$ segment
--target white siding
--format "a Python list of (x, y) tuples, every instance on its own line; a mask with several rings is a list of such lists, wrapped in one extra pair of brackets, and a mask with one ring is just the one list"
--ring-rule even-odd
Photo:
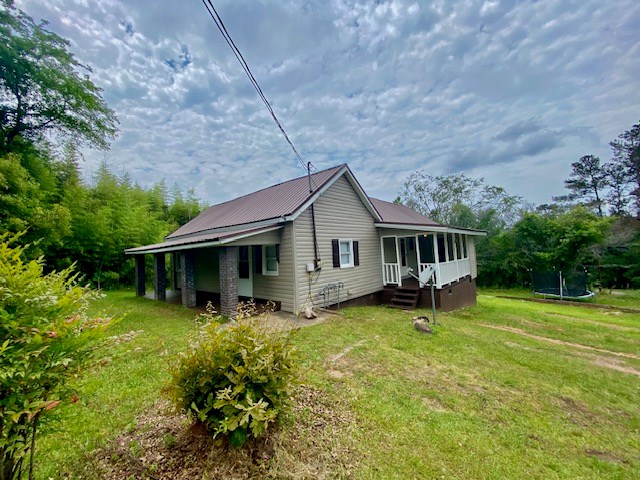
[(468, 253), (470, 265), (471, 277), (475, 279), (477, 276), (477, 259), (475, 245), (475, 239), (473, 236), (467, 235), (467, 243)]
[[(292, 223), (288, 223), (282, 230), (281, 235), (278, 231), (279, 238), (273, 238), (269, 239), (261, 236), (261, 245), (272, 244), (280, 244), (280, 261), (278, 267), (278, 276), (267, 276), (260, 273), (254, 273), (253, 280), (253, 293), (256, 298), (281, 302), (281, 309), (290, 312), (294, 312), (294, 261), (292, 231), (293, 227)], [(254, 240), (254, 244), (258, 244)]]
[[(311, 285), (311, 298), (315, 305), (322, 305), (322, 298), (319, 292), (329, 283), (344, 282), (344, 290), (340, 291), (341, 301), (373, 293), (383, 289), (379, 233), (374, 225), (374, 220), (347, 179), (343, 175), (315, 201), (314, 205), (319, 255), (322, 261), (322, 268), (315, 284)], [(294, 221), (295, 255), (295, 272), (297, 288), (297, 301), (294, 306), (295, 310), (301, 310), (305, 305), (309, 291), (309, 276), (306, 271), (306, 264), (313, 262), (314, 256), (311, 215), (309, 207)], [(360, 265), (350, 268), (333, 268), (332, 263), (332, 239), (348, 238), (359, 242), (359, 255)], [(332, 296), (330, 303), (335, 303), (337, 299)], [(313, 281), (317, 279), (314, 273)]]

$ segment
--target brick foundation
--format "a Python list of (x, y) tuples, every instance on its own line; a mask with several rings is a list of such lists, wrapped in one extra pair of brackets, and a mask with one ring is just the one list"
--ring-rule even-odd
[[(476, 285), (476, 280), (468, 276), (447, 287), (435, 291), (435, 298), (436, 308), (442, 311), (450, 311), (465, 307), (476, 305), (476, 296), (477, 292)], [(423, 308), (431, 308), (431, 296), (430, 287), (426, 287), (420, 290), (420, 296), (418, 302), (418, 307)]]
[(220, 313), (230, 318), (234, 318), (237, 314), (238, 296), (238, 290), (237, 286), (238, 276), (238, 247), (222, 247), (218, 248), (219, 256), (220, 307)]

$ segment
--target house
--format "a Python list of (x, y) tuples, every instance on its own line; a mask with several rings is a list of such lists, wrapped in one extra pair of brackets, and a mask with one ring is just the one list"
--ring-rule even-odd
[(135, 256), (137, 295), (145, 295), (145, 255), (153, 254), (155, 298), (165, 301), (167, 280), (165, 272), (166, 253), (172, 256), (173, 286), (181, 291), (184, 306), (195, 306), (200, 297), (213, 296), (220, 302), (222, 314), (233, 315), (240, 297), (275, 301), (286, 312), (300, 312), (307, 306), (390, 302), (399, 306), (430, 305), (431, 295), (422, 288), (430, 278), (434, 282), (436, 306), (444, 310), (475, 304), (476, 293), (475, 280), (477, 273), (474, 239), (485, 232), (441, 225), (407, 207), (368, 197), (348, 166), (344, 164), (295, 179), (213, 206), (166, 237), (165, 242), (128, 249), (126, 253)]

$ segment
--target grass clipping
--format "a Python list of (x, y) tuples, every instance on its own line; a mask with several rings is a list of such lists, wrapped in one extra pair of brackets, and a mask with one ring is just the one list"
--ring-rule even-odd
[(322, 479), (351, 477), (360, 457), (353, 439), (357, 424), (355, 415), (320, 390), (307, 385), (301, 385), (296, 389), (292, 409), (277, 427), (269, 430), (265, 436), (250, 441), (241, 449), (229, 447), (225, 442), (217, 442), (203, 429), (190, 422), (185, 415), (172, 414), (166, 401), (158, 402), (109, 446), (99, 451), (93, 459), (92, 478), (124, 479), (232, 479), (263, 478), (294, 479)]

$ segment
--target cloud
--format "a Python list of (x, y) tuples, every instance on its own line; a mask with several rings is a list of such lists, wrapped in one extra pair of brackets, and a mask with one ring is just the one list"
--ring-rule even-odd
[[(461, 172), (480, 175), (516, 194), (526, 190), (529, 200), (542, 203), (560, 192), (571, 162), (590, 152), (608, 159), (608, 141), (638, 121), (640, 58), (640, 4), (634, 1), (569, 3), (559, 0), (540, 2), (499, 1), (423, 2), (341, 0), (297, 2), (227, 0), (215, 3), (217, 9), (302, 157), (320, 168), (348, 162), (370, 195), (393, 199), (409, 172), (424, 168), (434, 174)], [(36, 18), (47, 18), (51, 29), (69, 40), (76, 57), (93, 68), (92, 78), (120, 119), (120, 134), (108, 157), (117, 172), (126, 169), (135, 181), (148, 185), (163, 178), (189, 188), (212, 204), (304, 173), (203, 6), (197, 2), (117, 0), (49, 0), (17, 0), (18, 5)], [(85, 153), (88, 175), (103, 155), (89, 151)], [(532, 175), (531, 164), (545, 176)]]

